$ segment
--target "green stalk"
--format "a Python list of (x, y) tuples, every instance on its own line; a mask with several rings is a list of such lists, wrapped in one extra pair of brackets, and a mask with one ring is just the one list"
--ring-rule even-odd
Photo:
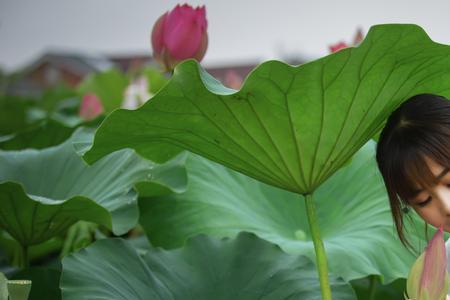
[(375, 298), (375, 294), (376, 288), (375, 290), (377, 278), (375, 275), (370, 275), (369, 278), (370, 278), (369, 293), (369, 299), (367, 300), (374, 300)]
[(328, 272), (327, 259), (324, 246), (322, 241), (320, 235), (313, 199), (311, 194), (305, 194), (305, 200), (308, 220), (315, 250), (316, 256), (316, 263), (318, 271), (322, 297), (323, 300), (332, 300), (331, 291), (328, 276)]
[(17, 264), (20, 269), (25, 269), (29, 268), (28, 248), (28, 246), (22, 245), (21, 245), (21, 250), (17, 259)]

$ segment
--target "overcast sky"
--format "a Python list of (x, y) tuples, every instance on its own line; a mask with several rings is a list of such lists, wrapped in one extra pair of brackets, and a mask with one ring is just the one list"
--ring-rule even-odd
[[(186, 1), (193, 5), (205, 4), (208, 22), (209, 46), (203, 64), (208, 66), (244, 62), (258, 62), (269, 59), (281, 59), (291, 56), (317, 58), (328, 53), (328, 46), (340, 40), (350, 41), (357, 27), (361, 26), (366, 34), (371, 25), (383, 23), (414, 23), (420, 25), (435, 42), (450, 44), (450, 0), (371, 0), (328, 1), (322, 0), (275, 0), (209, 0), (205, 1)], [(0, 0), (0, 67), (12, 70), (29, 62), (48, 50), (79, 51), (97, 54), (151, 54), (149, 38), (152, 25), (161, 14), (182, 2), (174, 1), (134, 0)]]

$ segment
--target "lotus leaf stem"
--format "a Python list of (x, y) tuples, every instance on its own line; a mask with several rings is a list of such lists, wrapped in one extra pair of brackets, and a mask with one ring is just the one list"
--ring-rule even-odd
[(322, 297), (323, 300), (332, 300), (331, 291), (329, 282), (328, 273), (327, 259), (322, 239), (321, 240), (314, 203), (313, 199), (312, 194), (305, 194), (305, 200), (308, 220), (313, 242), (316, 255), (316, 263), (318, 271)]

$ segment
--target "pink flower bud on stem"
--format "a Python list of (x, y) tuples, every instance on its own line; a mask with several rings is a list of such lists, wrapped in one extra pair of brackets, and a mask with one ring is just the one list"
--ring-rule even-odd
[(182, 5), (178, 5), (171, 11), (160, 16), (154, 25), (151, 36), (151, 41), (154, 57), (165, 69), (165, 71), (171, 71), (180, 61), (191, 58), (201, 61), (206, 52), (208, 41), (207, 28), (206, 11), (204, 6), (193, 8), (187, 4)]
[(447, 294), (450, 280), (447, 270), (447, 260), (443, 230), (443, 226), (441, 225), (432, 238), (425, 250), (416, 261), (410, 271), (407, 282), (407, 287), (408, 299), (421, 300), (443, 300), (447, 299)]
[(79, 115), (81, 118), (87, 121), (95, 119), (98, 116), (102, 114), (104, 110), (101, 102), (99, 98), (93, 93), (89, 93), (85, 95), (84, 95), (80, 106)]

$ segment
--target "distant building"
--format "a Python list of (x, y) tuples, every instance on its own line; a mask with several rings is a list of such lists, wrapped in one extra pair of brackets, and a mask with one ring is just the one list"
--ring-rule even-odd
[(74, 87), (87, 75), (93, 72), (99, 72), (114, 67), (114, 63), (103, 57), (85, 55), (62, 53), (47, 53), (42, 56), (32, 63), (15, 74), (15, 79), (7, 85), (7, 94), (27, 96), (38, 96), (45, 89), (58, 84), (64, 83), (70, 87)]
[[(6, 93), (15, 95), (26, 96), (38, 96), (47, 88), (63, 83), (70, 87), (75, 87), (80, 83), (83, 78), (91, 73), (103, 71), (115, 67), (125, 72), (136, 70), (146, 65), (156, 65), (150, 55), (107, 56), (97, 56), (74, 53), (54, 53), (50, 52), (43, 55), (34, 62), (14, 75), (15, 79), (8, 83)], [(216, 67), (206, 67), (206, 71), (226, 85), (233, 88), (238, 89), (243, 80), (257, 65), (257, 63), (248, 63), (246, 64), (225, 65)], [(300, 60), (292, 64), (300, 64)]]
[(137, 54), (137, 55), (108, 56), (108, 59), (117, 67), (124, 72), (125, 72), (138, 69), (146, 65), (150, 64), (154, 64), (153, 60), (151, 55), (141, 55)]

